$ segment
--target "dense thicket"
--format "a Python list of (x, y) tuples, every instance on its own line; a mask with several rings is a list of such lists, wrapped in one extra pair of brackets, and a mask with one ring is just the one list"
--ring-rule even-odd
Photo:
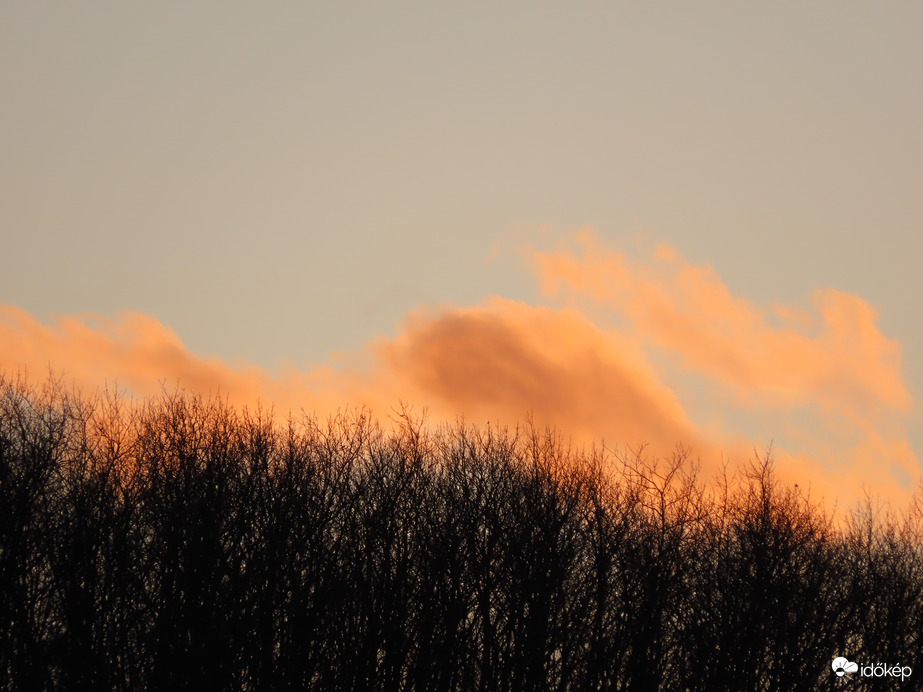
[[(682, 450), (668, 461), (571, 450), (552, 432), (467, 427), (431, 428), (404, 415), (384, 428), (360, 411), (320, 423), (310, 418), (280, 422), (264, 411), (239, 411), (221, 402), (178, 393), (134, 405), (106, 395), (86, 398), (49, 384), (37, 390), (9, 378), (0, 381), (0, 684), (4, 689), (181, 690), (811, 690), (831, 687), (833, 657), (921, 666), (905, 687), (923, 674), (923, 556), (919, 512), (891, 521), (868, 506), (836, 525), (796, 489), (778, 485), (769, 458), (755, 459), (745, 473), (727, 482), (701, 484)], [(874, 680), (853, 679), (854, 689), (870, 689)], [(892, 678), (878, 681), (883, 689), (899, 689)]]

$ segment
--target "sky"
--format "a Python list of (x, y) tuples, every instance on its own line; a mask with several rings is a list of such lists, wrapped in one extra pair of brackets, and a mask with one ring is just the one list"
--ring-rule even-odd
[(923, 473), (923, 329), (919, 321), (923, 251), (923, 6), (916, 3), (558, 2), (453, 3), (33, 2), (10, 0), (0, 8), (0, 368), (43, 374), (51, 367), (85, 388), (115, 381), (135, 394), (155, 393), (163, 382), (316, 412), (362, 403), (385, 415), (401, 399), (446, 418), (512, 423), (530, 412), (579, 438), (662, 451), (688, 444), (709, 468), (772, 446), (784, 479), (809, 485), (818, 496), (855, 500), (866, 490), (904, 503)]

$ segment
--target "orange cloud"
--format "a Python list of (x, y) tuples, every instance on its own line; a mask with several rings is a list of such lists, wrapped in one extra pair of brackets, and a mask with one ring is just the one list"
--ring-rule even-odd
[[(581, 441), (604, 438), (608, 443), (633, 448), (650, 443), (652, 453), (666, 454), (679, 442), (691, 447), (709, 473), (722, 457), (742, 462), (780, 433), (759, 425), (762, 418), (781, 426), (794, 443), (775, 448), (781, 478), (812, 488), (815, 496), (850, 503), (862, 495), (862, 485), (903, 504), (921, 471), (899, 422), (913, 401), (901, 378), (899, 344), (881, 334), (874, 310), (861, 298), (831, 290), (817, 291), (810, 306), (760, 307), (731, 293), (711, 268), (689, 265), (674, 248), (659, 246), (645, 259), (605, 249), (590, 233), (578, 237), (579, 251), (530, 252), (544, 292), (571, 303), (560, 307), (536, 306), (496, 297), (476, 306), (421, 309), (408, 316), (395, 339), (374, 339), (351, 365), (272, 374), (258, 367), (236, 366), (190, 353), (177, 334), (152, 317), (127, 311), (114, 320), (94, 315), (62, 317), (47, 325), (17, 307), (0, 307), (0, 367), (10, 371), (25, 367), (34, 378), (50, 368), (86, 389), (115, 381), (139, 397), (158, 393), (163, 385), (226, 396), (235, 404), (272, 403), (280, 413), (302, 410), (323, 416), (345, 406), (365, 406), (385, 418), (402, 399), (439, 420), (499, 421), (508, 425), (530, 414)], [(675, 371), (691, 373), (716, 390), (731, 394), (730, 406), (756, 421), (746, 435), (724, 424), (694, 420), (702, 407), (701, 393), (675, 384)], [(577, 307), (588, 299), (621, 320), (618, 330), (601, 327)], [(664, 368), (655, 350), (672, 358), (674, 368)]]
[(906, 495), (906, 482), (920, 476), (920, 467), (896, 421), (912, 407), (913, 399), (902, 378), (900, 343), (887, 338), (878, 327), (876, 311), (861, 297), (826, 288), (815, 291), (811, 307), (779, 306), (763, 308), (732, 294), (711, 267), (690, 265), (674, 248), (658, 245), (648, 257), (635, 257), (603, 247), (592, 232), (585, 231), (576, 236), (577, 254), (565, 247), (555, 252), (529, 251), (544, 294), (577, 304), (583, 299), (604, 307), (622, 320), (624, 333), (635, 336), (650, 348), (669, 355), (682, 371), (689, 372), (735, 394), (738, 404), (754, 412), (816, 408), (828, 423), (826, 433), (853, 439), (858, 431), (864, 438), (853, 450), (836, 449), (853, 460), (844, 467), (842, 459), (810, 459), (789, 453), (790, 476), (814, 476), (829, 497), (837, 493), (830, 476), (839, 472), (840, 483), (856, 486), (868, 482), (894, 496)]
[(376, 391), (382, 376), (350, 371), (339, 373), (327, 367), (318, 367), (308, 373), (289, 371), (275, 378), (263, 369), (252, 366), (233, 367), (216, 358), (204, 358), (191, 353), (176, 333), (151, 316), (129, 311), (121, 312), (117, 321), (93, 314), (57, 318), (52, 325), (45, 325), (25, 311), (11, 306), (0, 306), (0, 367), (10, 370), (23, 369), (33, 377), (39, 377), (51, 370), (69, 383), (91, 390), (106, 383), (142, 397), (153, 395), (176, 386), (207, 395), (221, 395), (237, 405), (271, 404), (281, 411), (302, 409), (324, 415), (346, 405), (368, 405), (384, 411), (389, 410)]
[(426, 408), (444, 420), (463, 415), (470, 419), (512, 422), (532, 413), (538, 421), (552, 423), (584, 440), (604, 433), (624, 444), (695, 442), (698, 436), (675, 395), (664, 386), (637, 350), (613, 334), (606, 334), (574, 311), (532, 306), (496, 298), (478, 307), (421, 311), (408, 317), (404, 330), (395, 340), (379, 340), (369, 345), (371, 367), (337, 370), (323, 366), (306, 373), (288, 372), (274, 378), (261, 368), (232, 368), (218, 359), (203, 359), (189, 352), (176, 334), (152, 317), (126, 311), (116, 321), (94, 316), (59, 318), (53, 326), (44, 325), (24, 311), (10, 307), (0, 308), (0, 363), (8, 368), (27, 368), (31, 373), (44, 372), (49, 366), (83, 387), (94, 387), (108, 380), (144, 396), (177, 383), (196, 392), (220, 393), (239, 405), (267, 400), (284, 409), (305, 409), (322, 415), (344, 405), (366, 406), (384, 416), (401, 400)]
[(515, 420), (532, 411), (540, 421), (551, 423), (583, 439), (602, 435), (626, 445), (693, 443), (700, 438), (674, 393), (662, 384), (653, 368), (636, 348), (616, 334), (604, 332), (574, 310), (557, 310), (496, 298), (479, 307), (446, 310), (436, 314), (421, 312), (410, 317), (401, 336), (377, 347), (380, 365), (417, 389), (419, 399), (439, 410), (483, 418)]
[(137, 312), (122, 312), (118, 321), (95, 315), (61, 317), (53, 326), (46, 326), (25, 311), (11, 306), (2, 306), (0, 310), (0, 364), (9, 369), (23, 368), (34, 376), (46, 373), (50, 369), (81, 386), (93, 388), (107, 382), (116, 382), (141, 396), (158, 392), (163, 383), (181, 382), (184, 386), (197, 391), (228, 394), (235, 401), (255, 400), (261, 393), (264, 374), (256, 368), (233, 370), (218, 359), (204, 359), (189, 353), (177, 335), (154, 318)]
[[(900, 344), (885, 337), (877, 326), (877, 314), (862, 298), (830, 289), (818, 290), (813, 297), (814, 314), (791, 308), (761, 309), (749, 301), (733, 296), (711, 267), (689, 266), (674, 249), (659, 246), (647, 261), (604, 249), (591, 233), (579, 235), (580, 254), (532, 252), (542, 288), (548, 295), (583, 295), (606, 305), (625, 317), (636, 333), (643, 334), (646, 341), (678, 355), (687, 369), (705, 373), (736, 389), (743, 401), (755, 395), (782, 405), (818, 401), (836, 410), (908, 412), (912, 401), (900, 374)], [(770, 314), (784, 323), (782, 327), (771, 326)]]

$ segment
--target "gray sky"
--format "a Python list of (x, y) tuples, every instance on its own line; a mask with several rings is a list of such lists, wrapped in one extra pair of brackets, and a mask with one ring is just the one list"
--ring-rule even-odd
[[(735, 295), (765, 306), (775, 301), (808, 303), (815, 288), (831, 288), (861, 296), (879, 310), (882, 333), (902, 344), (907, 385), (916, 398), (923, 394), (923, 332), (919, 320), (923, 250), (923, 5), (913, 3), (803, 2), (593, 3), (251, 2), (121, 3), (88, 0), (78, 3), (5, 1), (0, 6), (0, 300), (42, 318), (88, 312), (114, 317), (122, 310), (146, 312), (176, 331), (193, 353), (274, 368), (285, 362), (306, 369), (335, 353), (357, 351), (378, 334), (395, 335), (407, 313), (422, 304), (475, 305), (493, 294), (541, 304), (536, 279), (513, 249), (523, 241), (547, 248), (576, 229), (592, 226), (603, 242), (624, 248), (637, 237), (675, 247), (691, 264), (711, 266)], [(915, 450), (923, 443), (918, 406), (908, 425)]]

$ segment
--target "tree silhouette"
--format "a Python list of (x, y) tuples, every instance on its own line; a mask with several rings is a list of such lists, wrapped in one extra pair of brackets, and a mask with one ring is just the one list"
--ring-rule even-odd
[[(689, 452), (679, 447), (669, 459), (573, 448), (554, 430), (540, 430), (529, 420), (517, 428), (430, 425), (404, 408), (386, 425), (361, 410), (340, 413), (325, 421), (303, 416), (280, 421), (267, 409), (238, 410), (222, 400), (173, 391), (135, 405), (107, 393), (83, 397), (52, 379), (39, 386), (0, 376), (0, 688), (11, 690), (260, 690), (814, 690), (837, 683), (829, 664), (839, 654), (856, 661), (912, 665), (923, 658), (923, 504), (899, 516), (867, 502), (838, 524), (796, 487), (784, 487), (775, 477), (771, 454), (759, 455), (738, 475), (703, 481)], [(858, 689), (894, 689), (894, 679), (856, 679)]]

